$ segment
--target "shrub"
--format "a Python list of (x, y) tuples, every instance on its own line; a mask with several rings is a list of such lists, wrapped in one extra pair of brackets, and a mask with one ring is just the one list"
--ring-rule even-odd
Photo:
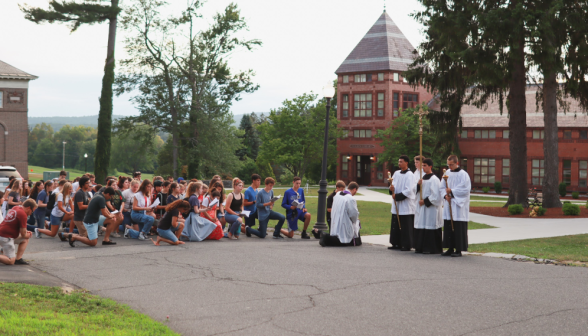
[(523, 211), (523, 206), (520, 204), (513, 204), (508, 206), (508, 211), (510, 215), (514, 215), (521, 214)]
[(574, 216), (578, 216), (580, 213), (580, 208), (578, 205), (569, 203), (565, 203), (563, 206), (563, 211), (564, 215)]
[(496, 193), (499, 194), (503, 193), (502, 192), (502, 185), (500, 181), (496, 181), (494, 184), (494, 188)]
[(562, 182), (562, 183), (559, 184), (559, 193), (561, 197), (565, 197), (567, 192), (566, 190), (567, 186), (567, 184)]
[(572, 192), (572, 198), (575, 199), (579, 199), (579, 192)]
[(488, 187), (483, 187), (482, 189), (484, 193), (488, 193), (490, 190), (490, 188)]
[(585, 207), (588, 209), (588, 200)]
[(538, 209), (536, 209), (536, 212), (538, 216), (544, 216), (547, 210), (548, 209), (546, 209), (542, 207), (538, 207)]

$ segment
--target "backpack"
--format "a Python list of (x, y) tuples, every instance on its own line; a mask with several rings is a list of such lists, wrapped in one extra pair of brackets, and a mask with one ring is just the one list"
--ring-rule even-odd
[(56, 201), (56, 197), (57, 193), (51, 193), (50, 197), (49, 195), (49, 200), (47, 204), (46, 210), (48, 215), (50, 214), (55, 205)]

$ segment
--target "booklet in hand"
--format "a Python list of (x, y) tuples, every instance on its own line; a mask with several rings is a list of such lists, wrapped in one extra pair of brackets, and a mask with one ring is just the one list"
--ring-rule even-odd
[(111, 214), (115, 214), (119, 213), (119, 210), (114, 210), (116, 211), (111, 212)]
[(217, 198), (214, 198), (208, 205), (207, 207), (210, 208), (214, 207), (219, 202)]
[(159, 205), (160, 203), (160, 201), (158, 197), (153, 203), (153, 204), (150, 205), (151, 208), (153, 208)]
[(243, 210), (241, 213), (241, 215), (244, 215), (245, 217), (249, 217), (251, 211)]
[(297, 206), (295, 207), (302, 210), (303, 208), (304, 210), (304, 202), (300, 202), (296, 200), (295, 199), (292, 203), (293, 206)]
[(274, 196), (270, 201), (270, 202), (274, 202), (280, 199), (281, 195), (277, 195), (279, 196)]

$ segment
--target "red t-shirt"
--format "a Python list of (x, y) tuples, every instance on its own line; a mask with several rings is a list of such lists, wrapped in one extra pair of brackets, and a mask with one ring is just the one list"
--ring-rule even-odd
[(27, 216), (22, 206), (15, 206), (7, 212), (3, 222), (0, 225), (0, 236), (7, 238), (13, 238), (15, 239), (19, 237), (21, 228), (27, 228)]

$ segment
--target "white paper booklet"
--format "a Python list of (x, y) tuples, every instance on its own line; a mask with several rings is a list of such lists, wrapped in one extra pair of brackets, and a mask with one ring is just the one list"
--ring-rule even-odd
[(295, 199), (292, 203), (293, 206), (297, 206), (295, 207), (299, 209), (304, 209), (304, 202), (299, 202), (296, 200)]
[(219, 203), (219, 202), (217, 198), (214, 198), (211, 202), (210, 200), (210, 204), (206, 205), (207, 204), (202, 204), (205, 206), (211, 208), (215, 206), (215, 205)]
[(250, 211), (244, 210), (241, 212), (241, 215), (243, 215), (247, 217), (249, 217)]
[(116, 214), (120, 212), (117, 210), (114, 211), (110, 213), (112, 214)]
[(153, 208), (159, 205), (160, 203), (159, 198), (158, 198), (153, 202), (154, 203), (149, 206), (152, 208)]
[(277, 195), (279, 196), (274, 196), (271, 200), (271, 202), (274, 202), (281, 198), (281, 195)]

